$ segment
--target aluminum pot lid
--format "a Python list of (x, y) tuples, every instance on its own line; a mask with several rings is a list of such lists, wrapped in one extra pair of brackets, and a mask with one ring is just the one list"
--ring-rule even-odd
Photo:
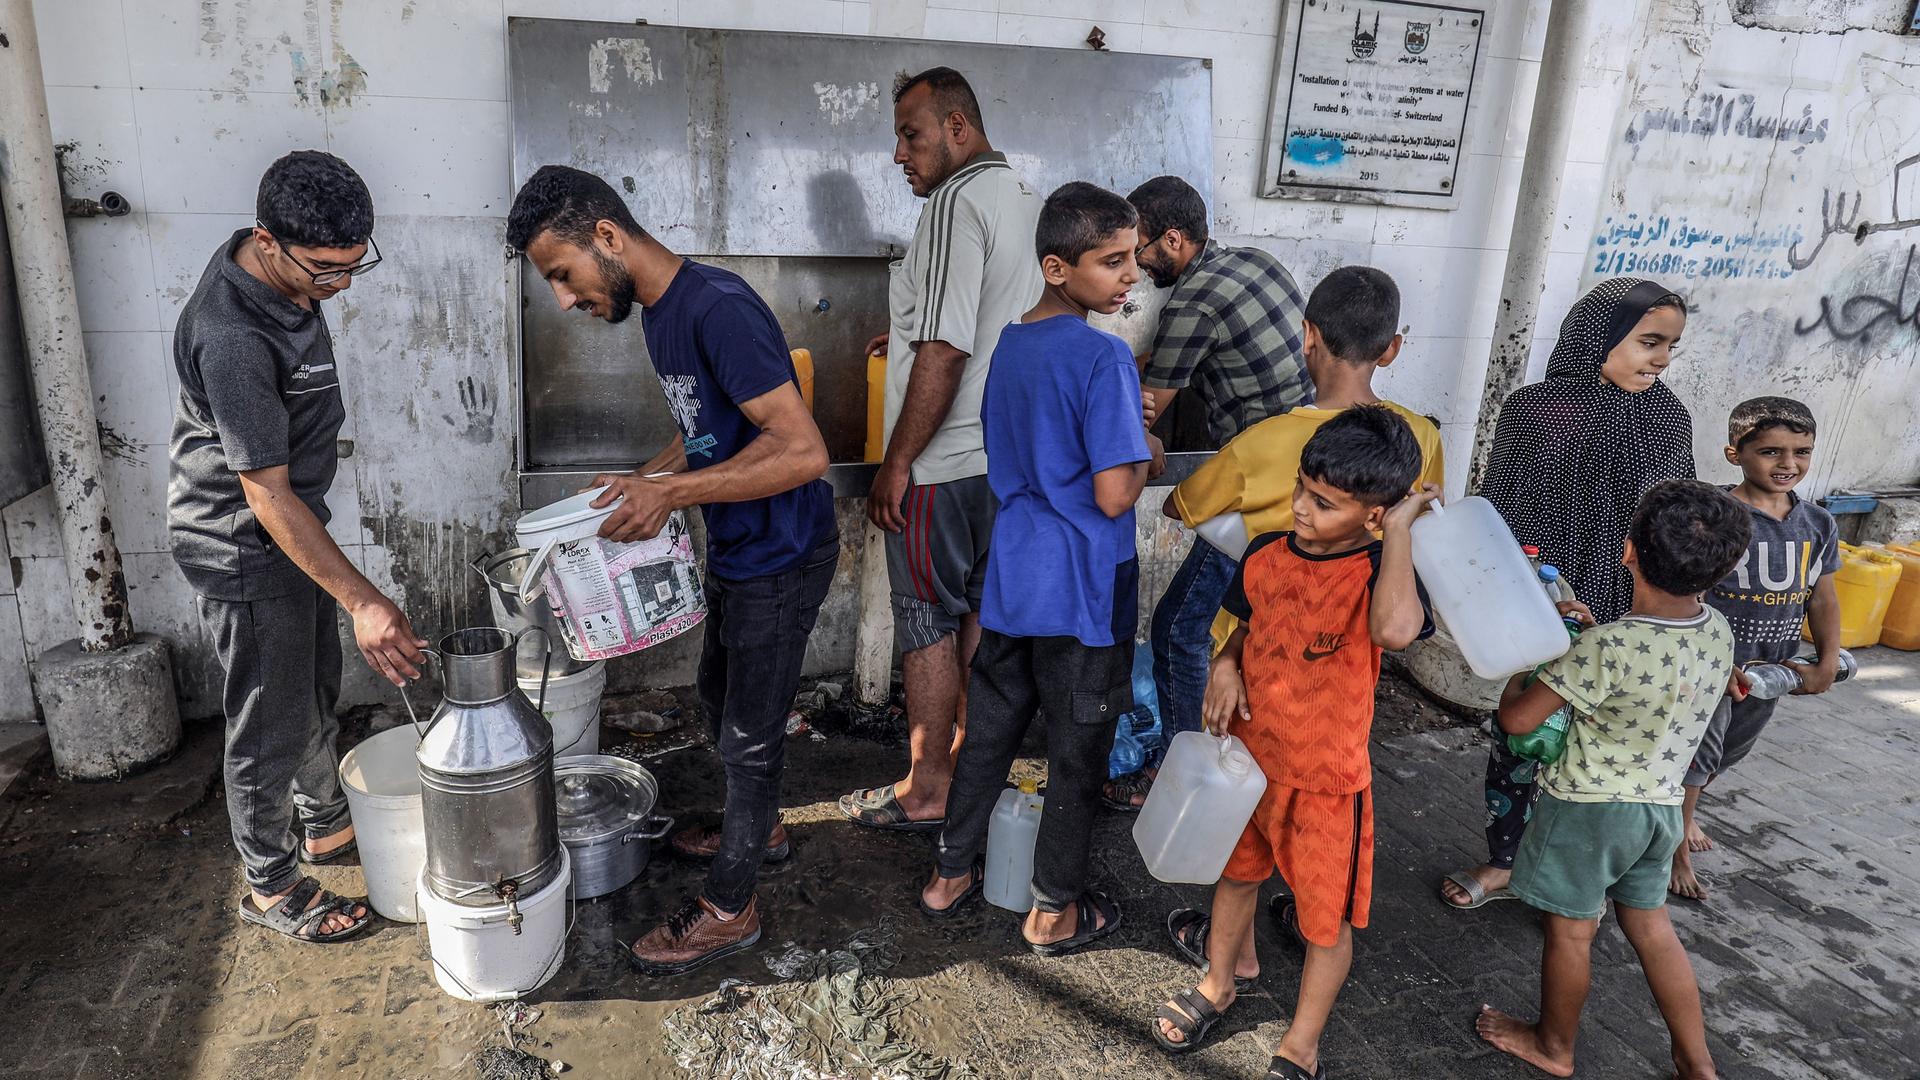
[(587, 755), (560, 759), (555, 762), (555, 795), (560, 839), (567, 844), (584, 844), (625, 835), (651, 814), (657, 801), (657, 783), (643, 765), (612, 755)]

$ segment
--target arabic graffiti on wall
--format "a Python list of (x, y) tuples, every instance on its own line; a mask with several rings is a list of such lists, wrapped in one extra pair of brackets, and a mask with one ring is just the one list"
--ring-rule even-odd
[(1686, 215), (1628, 213), (1604, 218), (1592, 242), (1590, 273), (1603, 277), (1627, 275), (1694, 282), (1705, 279), (1776, 279), (1789, 277), (1796, 267), (1787, 256), (1802, 239), (1801, 229), (1793, 225), (1754, 225), (1728, 230), (1706, 221), (1695, 222)]
[(1676, 108), (1669, 106), (1645, 109), (1623, 130), (1623, 142), (1634, 149), (1634, 157), (1650, 134), (1670, 133), (1701, 138), (1729, 137), (1797, 144), (1796, 149), (1826, 141), (1831, 121), (1822, 117), (1816, 122), (1811, 104), (1803, 107), (1798, 115), (1757, 113), (1760, 108), (1756, 94), (1701, 91)]

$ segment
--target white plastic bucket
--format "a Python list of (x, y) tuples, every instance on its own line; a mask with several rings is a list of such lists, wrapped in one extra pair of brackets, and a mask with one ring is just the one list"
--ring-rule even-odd
[(573, 675), (553, 677), (546, 681), (543, 703), (540, 678), (520, 678), (517, 683), (528, 701), (537, 705), (553, 729), (554, 754), (556, 758), (599, 754), (600, 737), (600, 704), (607, 678), (604, 662), (594, 662), (586, 669)]
[(416, 882), (426, 860), (420, 779), (415, 755), (420, 737), (411, 725), (404, 724), (365, 739), (346, 753), (339, 764), (340, 778), (349, 804), (370, 905), (383, 917), (397, 922), (419, 922), (416, 900)]
[(466, 1001), (485, 1002), (508, 1000), (530, 993), (552, 978), (562, 964), (569, 923), (568, 889), (571, 881), (571, 863), (563, 848), (560, 874), (540, 890), (516, 903), (523, 922), (517, 935), (509, 923), (510, 911), (505, 903), (475, 908), (453, 903), (432, 892), (423, 872), (417, 880), (420, 909), (427, 927), (429, 947), (436, 981), (449, 995)]
[(635, 543), (621, 543), (598, 538), (598, 529), (619, 503), (596, 509), (589, 504), (606, 489), (598, 487), (528, 513), (515, 526), (520, 544), (534, 552), (518, 590), (524, 604), (549, 593), (560, 617), (561, 637), (570, 655), (579, 660), (602, 660), (635, 652), (667, 640), (700, 623), (707, 613), (684, 513), (674, 511), (656, 538)]

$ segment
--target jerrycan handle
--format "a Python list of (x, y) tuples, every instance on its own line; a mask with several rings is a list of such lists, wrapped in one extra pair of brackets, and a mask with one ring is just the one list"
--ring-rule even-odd
[[(411, 723), (419, 737), (423, 740), (427, 732), (432, 726), (431, 719), (426, 729), (422, 728), (406, 691), (406, 687), (402, 685), (398, 688)], [(444, 660), (437, 650), (423, 647), (419, 651), (427, 658), (439, 663), (444, 680)]]
[(521, 639), (530, 633), (538, 631), (542, 634), (545, 647), (540, 689), (535, 710), (544, 714), (544, 696), (549, 677), (553, 650), (552, 649), (551, 635), (545, 627), (537, 625), (531, 625), (512, 636), (510, 651), (516, 654)]
[(527, 568), (522, 575), (517, 585), (520, 603), (525, 604), (538, 598), (544, 592), (544, 584), (541, 574), (560, 539), (554, 537), (547, 540), (529, 560)]

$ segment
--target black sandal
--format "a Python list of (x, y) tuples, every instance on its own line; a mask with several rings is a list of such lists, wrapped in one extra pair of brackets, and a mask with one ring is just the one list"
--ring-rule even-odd
[[(1223, 1016), (1196, 987), (1181, 992), (1160, 1007), (1150, 1025), (1150, 1032), (1155, 1041), (1167, 1052), (1178, 1055), (1192, 1052), (1200, 1047), (1207, 1036), (1222, 1020)], [(1168, 1021), (1181, 1036), (1181, 1042), (1170, 1041), (1160, 1026), (1161, 1020)]]
[(1087, 889), (1074, 902), (1077, 907), (1077, 930), (1074, 935), (1056, 942), (1046, 943), (1027, 942), (1029, 949), (1037, 955), (1048, 958), (1063, 956), (1085, 947), (1115, 931), (1121, 923), (1121, 912), (1118, 906), (1110, 897), (1096, 890)]
[(1271, 916), (1282, 930), (1304, 951), (1309, 944), (1299, 926), (1297, 905), (1293, 897), (1284, 895), (1274, 897), (1270, 900), (1268, 909)]
[[(371, 925), (373, 914), (371, 907), (363, 900), (341, 897), (323, 889), (312, 877), (303, 877), (284, 900), (264, 912), (256, 906), (251, 894), (244, 896), (239, 905), (239, 914), (243, 921), (266, 927), (294, 940), (308, 943), (331, 944), (346, 940), (364, 931)], [(356, 921), (346, 929), (329, 933), (320, 931), (319, 927), (326, 917), (338, 913)], [(354, 906), (366, 907), (364, 913), (356, 918), (347, 911)], [(309, 908), (317, 894), (320, 900)]]
[(1272, 1057), (1266, 1076), (1268, 1080), (1325, 1080), (1327, 1075), (1324, 1062), (1318, 1063), (1315, 1070), (1310, 1073), (1296, 1063), (1277, 1054)]
[(934, 919), (944, 920), (953, 918), (965, 907), (982, 895), (984, 884), (984, 871), (982, 862), (977, 861), (969, 872), (971, 880), (969, 887), (956, 899), (944, 908), (935, 908), (927, 904), (923, 894), (918, 899), (918, 905), (923, 914)]
[[(1166, 923), (1168, 934), (1176, 950), (1185, 960), (1205, 973), (1211, 965), (1207, 955), (1207, 947), (1210, 930), (1210, 915), (1195, 909), (1177, 909), (1169, 914)], [(1233, 980), (1236, 994), (1247, 992), (1257, 986), (1257, 977), (1240, 977), (1236, 975)]]
[[(1100, 800), (1108, 808), (1119, 812), (1136, 813), (1142, 809), (1146, 797), (1150, 792), (1154, 781), (1142, 769), (1113, 779), (1102, 785)], [(1142, 804), (1134, 804), (1131, 800), (1136, 795), (1142, 798)]]
[(343, 861), (357, 852), (357, 836), (343, 844), (322, 854), (316, 854), (309, 851), (304, 841), (299, 844), (298, 856), (301, 861), (313, 866), (327, 865)]

